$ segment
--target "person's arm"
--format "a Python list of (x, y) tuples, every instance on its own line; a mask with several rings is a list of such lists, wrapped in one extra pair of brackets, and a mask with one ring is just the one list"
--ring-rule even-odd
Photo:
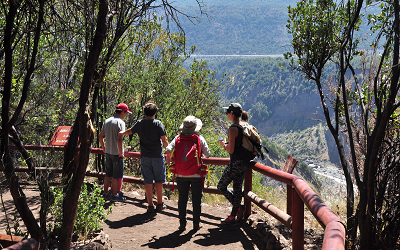
[(161, 138), (164, 148), (167, 148), (168, 144), (168, 141), (165, 135), (163, 136), (161, 136)]
[(124, 154), (123, 141), (123, 137), (124, 135), (128, 135), (132, 134), (132, 133), (131, 129), (127, 129), (129, 130), (122, 131), (118, 133), (118, 141), (117, 146), (118, 144), (119, 157), (124, 158)]
[(172, 152), (168, 150), (165, 151), (166, 155), (166, 162), (168, 165), (171, 161), (171, 154)]
[(210, 156), (210, 150), (207, 143), (202, 135), (201, 137), (200, 135), (201, 145), (201, 151), (203, 156), (207, 158), (211, 157)]
[(166, 149), (165, 154), (166, 152), (166, 162), (168, 165), (171, 161), (171, 151), (167, 150), (168, 145), (169, 145), (166, 135), (162, 135), (164, 136), (161, 136), (162, 143), (165, 149)]
[(104, 153), (105, 151), (105, 147), (104, 140), (105, 132), (102, 130), (99, 135), (99, 140), (101, 147), (103, 151)]
[(226, 142), (226, 140), (220, 141), (221, 146), (223, 146), (226, 151), (231, 154), (234, 152), (235, 144), (235, 140), (238, 135), (238, 129), (235, 127), (231, 127), (230, 129), (229, 127), (228, 133), (229, 139), (228, 144), (224, 143)]
[(176, 139), (178, 137), (177, 135), (165, 149), (165, 153), (166, 153), (167, 157), (166, 159), (168, 165), (172, 160), (173, 162), (173, 157), (172, 152), (175, 147)]

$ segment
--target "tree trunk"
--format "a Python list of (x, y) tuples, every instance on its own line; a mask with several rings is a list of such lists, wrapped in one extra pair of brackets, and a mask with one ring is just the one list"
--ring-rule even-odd
[(20, 215), (32, 238), (40, 241), (42, 237), (42, 232), (27, 204), (26, 198), (15, 174), (8, 144), (9, 144), (9, 133), (11, 128), (18, 117), (24, 105), (27, 96), (32, 75), (34, 70), (40, 35), (44, 12), (44, 1), (39, 1), (39, 15), (37, 18), (37, 25), (35, 31), (34, 43), (32, 47), (31, 57), (28, 57), (29, 65), (27, 72), (24, 78), (23, 90), (21, 96), (18, 106), (11, 119), (9, 118), (11, 94), (11, 90), (13, 75), (13, 48), (12, 44), (13, 40), (12, 36), (14, 27), (14, 22), (20, 6), (18, 1), (9, 1), (8, 7), (8, 12), (6, 16), (6, 23), (4, 31), (4, 45), (3, 47), (5, 52), (3, 86), (1, 119), (2, 117), (2, 129), (0, 151), (3, 160), (0, 163), (6, 177), (13, 200), (17, 210)]
[[(338, 130), (338, 126), (336, 124), (336, 128), (333, 126), (329, 112), (328, 106), (327, 106), (322, 86), (319, 77), (316, 81), (317, 88), (319, 92), (320, 97), (322, 106), (324, 111), (324, 115), (327, 122), (327, 125), (336, 143), (343, 171), (346, 181), (347, 194), (346, 199), (347, 197), (346, 205), (347, 203), (347, 218), (348, 222), (347, 233), (350, 237), (352, 231), (349, 229), (353, 229), (354, 225), (354, 218), (353, 214), (354, 206), (354, 194), (353, 183), (351, 177), (350, 171), (349, 171), (343, 144), (340, 138)], [(339, 111), (335, 110), (336, 117)], [(336, 119), (336, 123), (338, 123), (338, 119)]]
[[(71, 163), (69, 159), (73, 159), (76, 146), (75, 141), (68, 142), (68, 147), (72, 152), (66, 151), (64, 165), (67, 171), (63, 171), (64, 189), (65, 197), (63, 203), (63, 219), (59, 244), (59, 250), (70, 249), (73, 231), (77, 210), (79, 196), (87, 167), (89, 161), (89, 157), (94, 136), (94, 130), (92, 126), (89, 114), (89, 98), (92, 86), (92, 81), (106, 34), (107, 26), (108, 0), (99, 0), (99, 11), (97, 21), (96, 33), (93, 39), (93, 44), (86, 62), (84, 74), (82, 82), (77, 119), (75, 122), (72, 134), (76, 135), (79, 134), (80, 148), (78, 161), (77, 165)], [(64, 173), (67, 178), (64, 180)]]
[(394, 111), (394, 104), (397, 97), (398, 88), (398, 84), (400, 73), (398, 65), (399, 63), (399, 45), (400, 47), (399, 39), (400, 29), (399, 25), (400, 21), (399, 14), (399, 0), (394, 0), (392, 4), (394, 8), (393, 41), (392, 75), (390, 80), (389, 93), (389, 97), (387, 100), (383, 100), (380, 106), (383, 107), (383, 111), (377, 114), (376, 125), (371, 135), (368, 139), (368, 152), (370, 152), (365, 162), (365, 181), (366, 185), (365, 204), (363, 199), (363, 211), (361, 211), (360, 217), (362, 217), (363, 229), (360, 224), (360, 235), (361, 249), (372, 249), (376, 246), (375, 235), (375, 228), (373, 218), (376, 214), (375, 201), (377, 187), (376, 184), (376, 179), (378, 163), (379, 150), (382, 144), (384, 137), (386, 128), (391, 116)]

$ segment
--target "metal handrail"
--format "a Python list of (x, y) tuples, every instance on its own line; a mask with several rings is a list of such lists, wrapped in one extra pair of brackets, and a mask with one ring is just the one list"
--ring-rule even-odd
[[(246, 211), (248, 217), (251, 213), (251, 201), (286, 225), (292, 229), (292, 249), (296, 250), (300, 249), (304, 249), (304, 203), (319, 223), (325, 230), (325, 232), (322, 249), (325, 250), (330, 249), (345, 250), (345, 225), (339, 218), (307, 184), (302, 178), (258, 163), (253, 163), (246, 174), (244, 185), (244, 191)], [(286, 213), (273, 206), (260, 198), (252, 192), (252, 172), (253, 170), (286, 184), (287, 184), (287, 203), (288, 205)], [(226, 165), (230, 162), (228, 158), (202, 158), (204, 164), (217, 165)], [(65, 147), (26, 145), (25, 150), (48, 150), (63, 151)], [(123, 182), (140, 184), (144, 185), (143, 179), (129, 176), (124, 176)], [(205, 193), (222, 194), (216, 187), (211, 186), (203, 188)], [(100, 178), (104, 178), (105, 173), (87, 171), (85, 176), (91, 176)], [(125, 157), (140, 158), (140, 152), (125, 152)], [(99, 148), (93, 148), (90, 153), (99, 154), (104, 154), (103, 150)], [(164, 188), (170, 188), (176, 183), (165, 183)], [(27, 168), (16, 168), (15, 172), (27, 171)], [(61, 172), (61, 169), (54, 169), (54, 172)], [(38, 167), (35, 171), (42, 171)], [(9, 148), (16, 148), (14, 145)], [(295, 192), (291, 190), (293, 188)]]
[(254, 170), (281, 182), (286, 183), (288, 187), (293, 187), (296, 192), (288, 192), (292, 195), (288, 195), (287, 199), (291, 199), (292, 209), (288, 213), (292, 214), (292, 229), (293, 249), (304, 249), (304, 204), (305, 204), (319, 223), (325, 230), (323, 245), (322, 249), (345, 249), (345, 236), (346, 232), (344, 223), (339, 218), (307, 184), (302, 178), (270, 167), (265, 166), (257, 162), (251, 169)]

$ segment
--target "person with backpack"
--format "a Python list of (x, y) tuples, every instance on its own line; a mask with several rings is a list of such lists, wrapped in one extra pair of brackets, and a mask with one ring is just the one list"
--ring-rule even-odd
[[(231, 103), (228, 107), (224, 107), (229, 120), (233, 124), (229, 127), (228, 134), (228, 144), (225, 139), (219, 141), (221, 146), (230, 154), (230, 161), (224, 171), (218, 183), (217, 187), (232, 205), (231, 213), (226, 219), (221, 219), (221, 223), (231, 225), (236, 224), (237, 220), (241, 220), (244, 214), (245, 205), (241, 205), (242, 197), (242, 187), (244, 178), (250, 163), (245, 150), (242, 146), (243, 134), (242, 126), (236, 126), (240, 124), (240, 118), (242, 114), (242, 106), (238, 103)], [(233, 181), (233, 193), (228, 189), (228, 185)]]
[(190, 187), (192, 191), (193, 217), (193, 229), (198, 230), (202, 227), (202, 223), (200, 222), (201, 206), (201, 201), (203, 192), (204, 180), (204, 175), (205, 175), (201, 158), (203, 154), (207, 159), (210, 155), (210, 151), (206, 142), (203, 136), (197, 134), (202, 126), (201, 120), (193, 116), (187, 116), (183, 121), (180, 127), (181, 133), (175, 137), (167, 147), (166, 150), (167, 158), (174, 162), (170, 167), (171, 170), (176, 176), (177, 185), (179, 194), (178, 207), (180, 225), (179, 230), (184, 231), (186, 228), (187, 220), (186, 216), (187, 212), (187, 205)]
[[(128, 130), (120, 132), (118, 139), (121, 143), (118, 145), (122, 145), (122, 140), (124, 135), (138, 134), (140, 141), (141, 163), (141, 168), (145, 185), (146, 196), (148, 204), (147, 213), (152, 213), (164, 210), (166, 207), (162, 200), (163, 185), (166, 181), (165, 166), (165, 161), (163, 153), (163, 146), (167, 148), (168, 142), (164, 126), (160, 120), (155, 119), (158, 110), (156, 104), (152, 103), (148, 103), (143, 106), (143, 110), (146, 118), (138, 121)], [(157, 201), (156, 207), (154, 210), (153, 197), (153, 182), (155, 182), (155, 186)], [(119, 151), (120, 157), (124, 157), (123, 147), (118, 147)]]

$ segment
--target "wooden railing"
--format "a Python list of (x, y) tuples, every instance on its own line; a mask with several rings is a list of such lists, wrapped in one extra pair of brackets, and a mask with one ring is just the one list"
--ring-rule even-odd
[[(325, 230), (322, 250), (330, 249), (341, 250), (345, 250), (345, 228), (344, 224), (338, 217), (306, 183), (300, 177), (257, 163), (252, 163), (246, 175), (244, 183), (244, 191), (246, 211), (248, 217), (251, 213), (251, 202), (252, 202), (284, 224), (286, 226), (292, 230), (292, 249), (297, 250), (304, 249), (304, 205), (306, 205), (318, 222)], [(287, 209), (286, 213), (259, 197), (252, 192), (252, 172), (255, 171), (286, 184), (287, 184)], [(230, 162), (228, 158), (203, 158), (204, 164), (215, 165), (226, 165)], [(60, 151), (64, 150), (63, 148), (47, 146), (38, 146), (26, 145), (25, 150), (53, 150)], [(144, 185), (143, 179), (129, 176), (124, 176), (123, 181), (126, 182)], [(204, 193), (222, 194), (216, 187), (210, 186), (204, 188)], [(89, 176), (101, 178), (105, 178), (105, 173), (87, 171), (85, 176)], [(124, 157), (140, 158), (140, 153), (136, 152), (126, 152)], [(97, 148), (93, 148), (91, 153), (96, 154), (103, 154), (102, 149)], [(15, 172), (27, 172), (28, 168), (16, 168)], [(171, 188), (174, 183), (165, 183), (164, 188)], [(61, 173), (61, 169), (53, 169), (52, 171)], [(37, 172), (49, 170), (38, 168)]]

